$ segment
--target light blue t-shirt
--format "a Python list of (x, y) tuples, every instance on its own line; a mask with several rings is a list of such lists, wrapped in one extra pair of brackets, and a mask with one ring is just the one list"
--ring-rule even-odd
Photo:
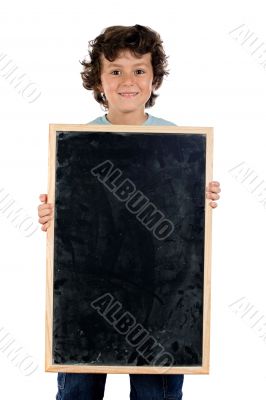
[[(149, 114), (147, 120), (141, 125), (150, 125), (169, 126), (175, 126), (177, 125), (173, 123), (164, 119), (155, 117)], [(111, 125), (111, 124), (108, 120), (105, 113), (105, 115), (99, 117), (88, 123), (91, 124), (107, 125)]]

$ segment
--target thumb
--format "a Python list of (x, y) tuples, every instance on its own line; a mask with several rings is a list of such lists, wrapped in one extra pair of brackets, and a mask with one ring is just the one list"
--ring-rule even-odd
[(41, 202), (47, 203), (47, 194), (40, 194), (39, 198)]

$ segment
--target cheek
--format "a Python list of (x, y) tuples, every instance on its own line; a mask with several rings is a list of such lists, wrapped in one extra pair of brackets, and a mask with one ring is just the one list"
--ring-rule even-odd
[(139, 80), (138, 85), (142, 90), (151, 90), (152, 88), (152, 81), (150, 80), (142, 80), (144, 81), (140, 81)]
[(102, 82), (104, 90), (104, 92), (113, 92), (111, 91), (115, 90), (116, 86), (117, 86), (114, 81), (110, 80), (108, 80), (110, 81), (106, 80)]

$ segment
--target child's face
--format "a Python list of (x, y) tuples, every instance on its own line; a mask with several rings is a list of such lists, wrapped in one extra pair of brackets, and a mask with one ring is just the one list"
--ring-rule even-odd
[(109, 113), (118, 115), (122, 113), (144, 113), (145, 105), (150, 97), (152, 90), (153, 74), (153, 70), (151, 62), (151, 54), (147, 53), (140, 57), (136, 57), (129, 51), (125, 49), (112, 63), (103, 56), (102, 55), (101, 85), (100, 89), (107, 97)]

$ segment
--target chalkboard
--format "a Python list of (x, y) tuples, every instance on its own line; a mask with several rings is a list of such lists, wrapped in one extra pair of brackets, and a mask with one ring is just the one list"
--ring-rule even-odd
[(46, 354), (46, 371), (109, 373), (209, 373), (210, 296), (211, 209), (205, 198), (205, 187), (212, 178), (212, 128), (161, 126), (77, 125), (50, 125), (49, 170), (48, 201), (55, 204), (55, 217), (47, 235)]

